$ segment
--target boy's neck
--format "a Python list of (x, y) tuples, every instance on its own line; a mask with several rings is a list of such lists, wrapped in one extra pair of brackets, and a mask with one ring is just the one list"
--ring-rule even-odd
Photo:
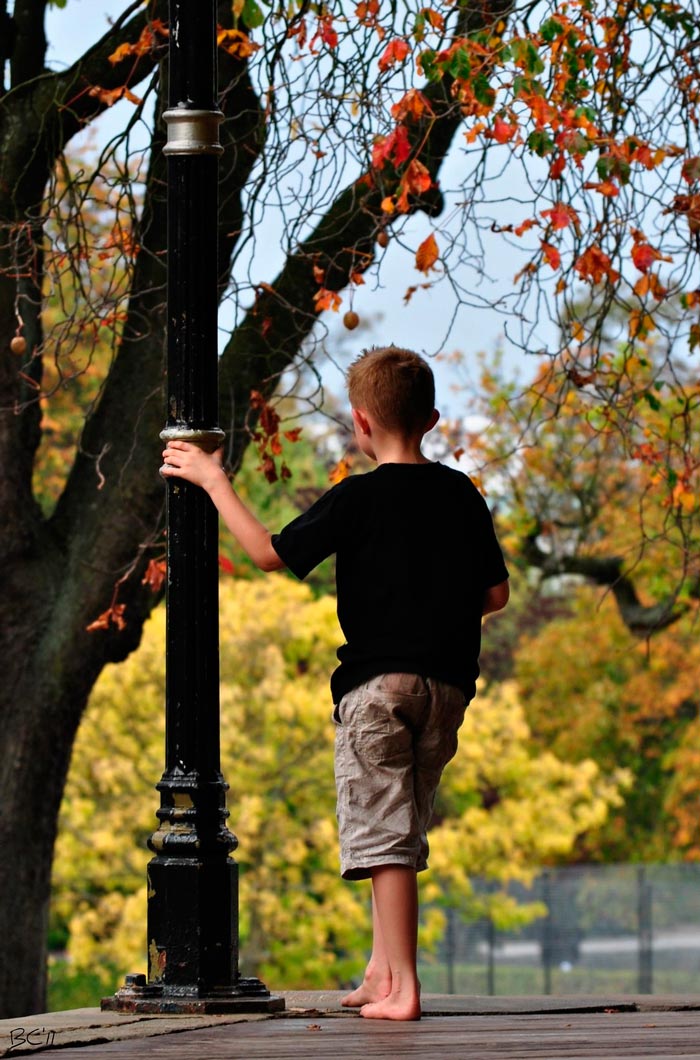
[(434, 410), (427, 424), (426, 429), (417, 431), (409, 436), (385, 429), (368, 410), (352, 408), (352, 414), (356, 439), (360, 450), (378, 464), (426, 464), (433, 463), (422, 454), (421, 446), (425, 433), (433, 427), (438, 419), (438, 411)]
[(422, 452), (421, 447), (422, 438), (415, 440), (406, 440), (392, 436), (388, 436), (384, 439), (374, 438), (374, 447), (377, 466), (384, 464), (421, 464), (432, 463)]

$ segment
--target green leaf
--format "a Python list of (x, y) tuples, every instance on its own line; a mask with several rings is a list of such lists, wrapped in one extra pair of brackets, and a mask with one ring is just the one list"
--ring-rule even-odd
[(552, 151), (554, 145), (553, 141), (544, 130), (533, 130), (530, 134), (527, 141), (527, 146), (535, 153), (539, 156), (543, 157)]
[(466, 80), (470, 77), (472, 68), (469, 53), (463, 49), (458, 49), (452, 56), (447, 70), (454, 78)]
[(436, 52), (432, 49), (427, 49), (421, 53), (419, 61), (424, 74), (428, 81), (433, 82), (439, 81), (441, 77), (441, 72), (437, 65), (436, 58)]
[(472, 87), (474, 95), (478, 102), (485, 106), (492, 107), (495, 102), (496, 94), (489, 81), (488, 77), (484, 74), (479, 74), (474, 80)]
[(265, 15), (255, 0), (245, 0), (242, 13), (243, 20), (248, 27), (252, 29), (261, 26), (265, 20)]
[(540, 29), (540, 34), (547, 43), (551, 43), (554, 39), (562, 34), (563, 30), (561, 23), (556, 19), (552, 17), (545, 22)]

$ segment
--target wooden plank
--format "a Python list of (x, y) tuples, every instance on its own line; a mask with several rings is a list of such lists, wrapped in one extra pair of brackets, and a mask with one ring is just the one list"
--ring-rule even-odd
[(411, 1024), (363, 1020), (359, 1017), (279, 1018), (176, 1033), (156, 1038), (43, 1051), (44, 1060), (129, 1060), (146, 1056), (155, 1060), (372, 1060), (376, 1058), (438, 1060), (463, 1057), (478, 1060), (606, 1060), (621, 1055), (627, 1060), (669, 1060), (683, 1056), (687, 1060), (700, 1060), (700, 1012), (645, 1012), (641, 1013), (623, 1012), (573, 1014), (466, 1016), (429, 1017)]

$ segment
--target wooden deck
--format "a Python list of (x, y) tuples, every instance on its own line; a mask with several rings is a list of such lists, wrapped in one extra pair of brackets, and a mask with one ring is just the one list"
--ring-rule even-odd
[(649, 1060), (681, 1057), (700, 1060), (700, 1011), (615, 1011), (606, 1012), (466, 1015), (427, 1015), (420, 1022), (409, 1024), (364, 1020), (353, 1014), (283, 1016), (164, 1034), (146, 1039), (43, 1050), (40, 1055), (47, 1060), (133, 1060), (144, 1057), (155, 1060), (296, 1060), (370, 1060), (374, 1058), (441, 1060), (464, 1057), (473, 1060), (610, 1060), (619, 1056), (629, 1060)]

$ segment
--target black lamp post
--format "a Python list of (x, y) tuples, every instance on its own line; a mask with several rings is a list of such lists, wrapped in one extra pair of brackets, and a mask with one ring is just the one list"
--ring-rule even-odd
[[(130, 974), (121, 990), (101, 1003), (104, 1009), (146, 1012), (189, 1012), (271, 1011), (284, 1008), (284, 999), (272, 996), (260, 980), (240, 978), (238, 963), (238, 866), (230, 856), (238, 841), (226, 826), (225, 783), (220, 770), (219, 729), (218, 584), (217, 512), (204, 491), (182, 480), (167, 481), (168, 557), (166, 657), (166, 769), (157, 787), (161, 794), (160, 825), (148, 843), (154, 855), (148, 866), (148, 976)], [(217, 240), (218, 126), (223, 117), (216, 105), (216, 39), (215, 0), (170, 0), (169, 105), (163, 117), (167, 124), (168, 194), (168, 419), (160, 438), (190, 440), (211, 451), (221, 444), (223, 433), (218, 427), (217, 348)]]

